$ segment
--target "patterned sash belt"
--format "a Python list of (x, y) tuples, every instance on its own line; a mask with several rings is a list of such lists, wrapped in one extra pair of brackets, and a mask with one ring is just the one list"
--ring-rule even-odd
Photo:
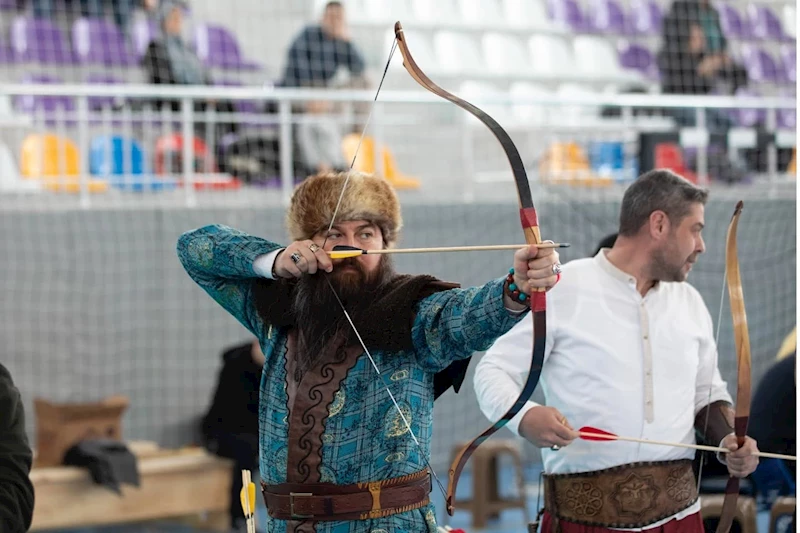
[(687, 460), (633, 463), (597, 471), (573, 474), (545, 475), (545, 509), (556, 518), (578, 524), (608, 528), (633, 528), (642, 527), (673, 515), (694, 503), (698, 497), (691, 462)]
[(264, 498), (270, 517), (281, 520), (300, 520), (321, 521), (360, 520), (383, 517), (423, 507), (429, 503), (429, 494), (432, 488), (430, 475), (426, 469), (413, 474), (386, 480), (345, 485), (338, 485), (330, 483), (286, 483), (275, 485), (261, 484)]

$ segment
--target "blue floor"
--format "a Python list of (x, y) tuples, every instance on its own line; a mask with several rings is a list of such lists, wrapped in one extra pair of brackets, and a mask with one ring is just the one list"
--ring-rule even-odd
[[(529, 517), (526, 519), (522, 510), (510, 510), (502, 512), (497, 520), (489, 523), (486, 528), (478, 530), (471, 527), (471, 512), (457, 509), (452, 517), (447, 515), (444, 503), (444, 496), (435, 481), (431, 496), (437, 511), (437, 518), (441, 526), (448, 525), (454, 528), (462, 528), (468, 533), (526, 533), (528, 520), (533, 520), (542, 501), (536, 502), (539, 497), (539, 466), (527, 468), (524, 473)], [(86, 528), (65, 530), (59, 530), (59, 533), (199, 533), (189, 527), (160, 522), (158, 523), (136, 524), (123, 526)], [(510, 468), (500, 469), (499, 489), (501, 496), (516, 494), (516, 481)], [(471, 472), (465, 469), (459, 482), (457, 495), (459, 499), (470, 498), (472, 491)], [(758, 533), (767, 533), (769, 528), (769, 511), (759, 512), (757, 521)], [(268, 513), (260, 497), (257, 509), (257, 524), (264, 524)], [(446, 490), (447, 477), (443, 477), (441, 481)], [(259, 533), (263, 533), (263, 528), (258, 528)]]

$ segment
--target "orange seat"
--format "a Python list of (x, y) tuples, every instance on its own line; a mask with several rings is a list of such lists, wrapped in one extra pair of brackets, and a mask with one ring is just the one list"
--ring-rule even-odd
[(581, 146), (574, 142), (555, 142), (550, 145), (540, 160), (539, 169), (540, 177), (543, 182), (555, 184), (565, 184), (577, 186), (610, 186), (613, 182), (612, 178), (599, 176), (591, 171), (589, 160), (587, 155)]
[[(360, 134), (353, 133), (344, 137), (342, 144), (343, 153), (348, 163), (352, 161), (358, 149), (358, 155), (352, 169), (371, 174), (377, 174), (376, 155), (376, 148), (374, 139), (365, 135), (359, 148)], [(421, 185), (418, 179), (407, 176), (400, 172), (388, 147), (382, 146), (381, 151), (384, 178), (397, 189), (418, 189)]]
[[(79, 172), (79, 152), (77, 147), (71, 140), (51, 134), (31, 134), (26, 137), (22, 144), (20, 162), (22, 178), (40, 180), (46, 189), (62, 192), (79, 192), (81, 188)], [(101, 192), (108, 190), (108, 182), (101, 180), (86, 179), (89, 192)]]

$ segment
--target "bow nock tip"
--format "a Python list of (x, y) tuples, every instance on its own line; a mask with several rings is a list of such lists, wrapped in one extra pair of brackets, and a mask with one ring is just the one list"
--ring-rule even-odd
[(400, 21), (397, 21), (394, 26), (394, 30), (397, 37), (397, 34), (403, 31), (403, 29)]

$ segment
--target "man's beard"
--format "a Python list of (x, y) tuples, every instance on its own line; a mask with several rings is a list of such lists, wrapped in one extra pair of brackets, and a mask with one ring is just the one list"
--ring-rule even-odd
[(295, 357), (295, 378), (298, 382), (304, 373), (315, 364), (322, 354), (326, 344), (336, 338), (348, 339), (346, 345), (357, 341), (350, 324), (342, 311), (339, 301), (329, 285), (332, 285), (357, 327), (362, 318), (367, 318), (367, 310), (379, 295), (383, 286), (394, 277), (394, 269), (390, 256), (384, 255), (373, 272), (367, 273), (358, 258), (348, 258), (336, 263), (331, 273), (320, 272), (300, 278), (296, 284), (292, 300), (292, 313), (295, 318), (295, 326), (298, 332), (298, 340)]
[(697, 254), (693, 254), (679, 263), (675, 260), (676, 254), (669, 246), (657, 250), (652, 254), (650, 267), (651, 277), (655, 280), (669, 282), (682, 282), (686, 280), (687, 274), (683, 271), (688, 260), (694, 262)]

